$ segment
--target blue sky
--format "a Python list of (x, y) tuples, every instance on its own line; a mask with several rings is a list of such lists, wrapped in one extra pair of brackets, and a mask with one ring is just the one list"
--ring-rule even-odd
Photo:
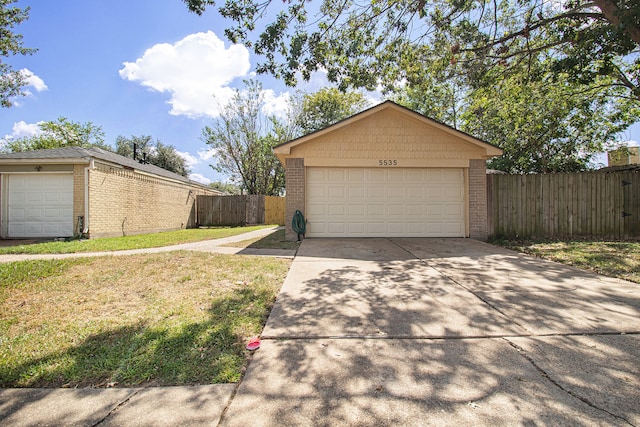
[[(16, 32), (23, 35), (25, 46), (39, 49), (33, 56), (14, 56), (8, 61), (16, 69), (28, 69), (33, 75), (28, 97), (18, 98), (15, 107), (0, 109), (0, 137), (28, 135), (36, 129), (38, 122), (54, 120), (62, 116), (76, 122), (91, 122), (102, 127), (106, 134), (106, 142), (113, 145), (117, 136), (149, 135), (173, 146), (187, 158), (193, 172), (192, 178), (205, 183), (226, 179), (208, 167), (213, 161), (206, 145), (200, 138), (203, 127), (211, 124), (217, 114), (218, 106), (230, 97), (234, 88), (241, 88), (243, 79), (251, 77), (257, 61), (244, 46), (231, 44), (223, 39), (224, 21), (212, 11), (200, 16), (189, 12), (181, 0), (112, 0), (96, 1), (64, 0), (20, 0), (16, 5), (31, 8), (29, 19), (16, 28)], [(273, 111), (284, 108), (287, 93), (295, 90), (268, 76), (258, 76), (267, 92), (266, 97)], [(320, 73), (300, 89), (314, 91), (327, 84), (326, 79)]]
[[(28, 96), (18, 99), (14, 107), (0, 109), (0, 138), (30, 135), (37, 127), (37, 123), (64, 117), (76, 122), (92, 122), (105, 130), (106, 142), (113, 145), (117, 136), (148, 135), (174, 147), (186, 158), (193, 172), (191, 178), (204, 183), (226, 179), (208, 165), (214, 162), (207, 146), (200, 138), (203, 127), (211, 124), (217, 115), (218, 106), (230, 97), (234, 88), (242, 88), (242, 80), (251, 77), (258, 61), (243, 45), (232, 45), (224, 39), (225, 22), (212, 10), (201, 16), (190, 13), (181, 0), (19, 0), (17, 6), (31, 6), (30, 18), (14, 30), (24, 36), (24, 46), (40, 49), (33, 55), (8, 59), (15, 69), (27, 69), (33, 74)], [(270, 77), (260, 76), (272, 112), (284, 109), (288, 92), (295, 90)], [(321, 72), (299, 88), (310, 93), (328, 84)], [(640, 141), (640, 123), (621, 136), (622, 140)]]

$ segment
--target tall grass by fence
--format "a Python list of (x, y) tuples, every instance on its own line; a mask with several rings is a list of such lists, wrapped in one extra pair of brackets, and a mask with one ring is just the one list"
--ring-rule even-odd
[(196, 200), (197, 222), (198, 226), (212, 226), (217, 225), (230, 226), (254, 224), (275, 224), (284, 225), (284, 198), (280, 197), (270, 197), (259, 195), (237, 195), (235, 196), (197, 196)]
[(499, 237), (532, 237), (543, 238), (568, 237), (640, 238), (640, 171), (601, 172), (518, 175), (487, 175), (488, 231), (490, 236)]

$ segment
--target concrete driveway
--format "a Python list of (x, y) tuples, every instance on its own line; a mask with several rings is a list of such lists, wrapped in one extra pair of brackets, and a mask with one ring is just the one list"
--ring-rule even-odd
[(640, 286), (526, 256), (468, 239), (311, 239), (303, 241), (265, 328), (262, 346), (255, 354), (241, 384), (221, 423), (234, 426), (287, 425), (331, 426), (388, 425), (640, 425)]

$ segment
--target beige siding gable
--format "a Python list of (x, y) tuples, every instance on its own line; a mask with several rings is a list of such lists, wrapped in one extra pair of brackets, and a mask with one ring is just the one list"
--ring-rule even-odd
[(376, 166), (379, 160), (393, 160), (403, 163), (396, 166), (425, 166), (424, 161), (445, 166), (466, 166), (471, 158), (484, 158), (486, 150), (473, 144), (396, 109), (385, 109), (378, 112), (319, 136), (302, 144), (292, 147), (290, 157), (304, 158), (307, 166), (321, 165), (336, 166), (346, 162), (363, 166)]

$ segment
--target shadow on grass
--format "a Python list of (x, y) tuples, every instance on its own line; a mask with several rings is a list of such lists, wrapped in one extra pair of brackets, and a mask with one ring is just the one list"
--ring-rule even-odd
[(166, 322), (162, 325), (152, 326), (142, 323), (118, 328), (89, 336), (77, 345), (60, 352), (33, 359), (23, 364), (0, 369), (0, 387), (86, 387), (183, 385), (238, 382), (245, 367), (248, 356), (243, 344), (249, 334), (258, 334), (265, 321), (273, 302), (273, 297), (269, 290), (246, 286), (238, 288), (214, 301), (208, 310), (207, 320), (198, 323)]
[(301, 242), (297, 241), (289, 241), (285, 240), (285, 229), (280, 229), (268, 235), (258, 239), (234, 243), (233, 243), (228, 246), (243, 247), (250, 249), (273, 249), (294, 250), (298, 248)]
[(542, 258), (590, 270), (608, 276), (640, 283), (640, 243), (636, 241), (621, 241), (617, 242), (592, 240), (578, 240), (496, 240), (491, 243), (510, 249), (522, 252)]

